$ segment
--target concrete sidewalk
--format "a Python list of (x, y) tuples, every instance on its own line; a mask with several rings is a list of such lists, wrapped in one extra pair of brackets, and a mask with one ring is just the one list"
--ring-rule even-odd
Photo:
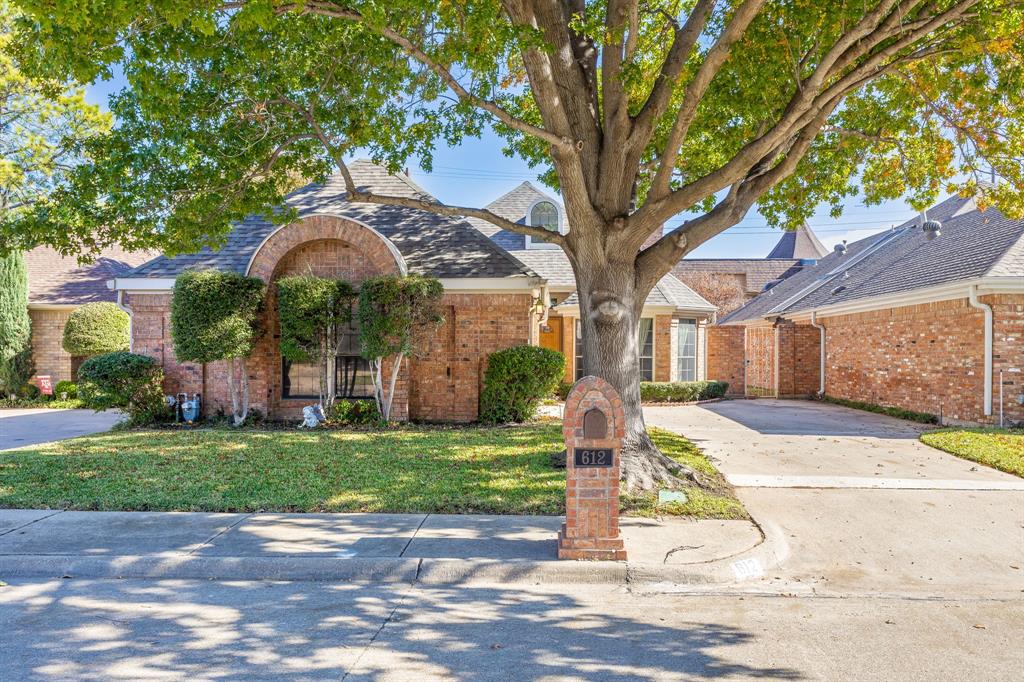
[(787, 554), (781, 534), (770, 534), (767, 543), (761, 529), (749, 521), (623, 518), (621, 524), (629, 562), (574, 562), (556, 561), (556, 536), (562, 517), (410, 514), (233, 514), (161, 512), (88, 512), (41, 510), (0, 510), (0, 577), (97, 577), (406, 581), (449, 583), (488, 581), (625, 583), (628, 575), (643, 580), (688, 583), (716, 583), (756, 576), (780, 561)]

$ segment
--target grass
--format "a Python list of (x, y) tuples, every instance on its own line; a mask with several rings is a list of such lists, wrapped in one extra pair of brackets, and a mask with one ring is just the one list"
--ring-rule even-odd
[(826, 395), (823, 401), (851, 408), (885, 415), (926, 424), (939, 424), (939, 419), (937, 415), (895, 407), (891, 407), (865, 402), (849, 400)]
[(1024, 478), (1024, 429), (964, 428), (951, 428), (927, 432), (921, 435), (921, 440), (926, 444), (965, 459), (980, 463)]
[[(124, 431), (91, 436), (0, 454), (0, 508), (64, 508), (86, 510), (287, 511), (559, 514), (564, 512), (565, 471), (551, 465), (551, 455), (562, 448), (560, 424), (546, 423), (498, 428), (409, 426), (381, 431), (274, 431), (217, 429)], [(686, 439), (663, 431), (652, 431), (652, 437), (664, 452), (706, 474), (707, 488), (689, 490), (686, 504), (656, 509), (656, 497), (623, 498), (624, 511), (642, 516), (657, 512), (708, 518), (746, 518), (745, 511), (711, 463)]]

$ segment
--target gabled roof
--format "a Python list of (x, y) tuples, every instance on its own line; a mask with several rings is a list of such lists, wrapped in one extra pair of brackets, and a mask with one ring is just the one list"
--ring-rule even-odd
[[(717, 308), (680, 281), (673, 274), (666, 274), (654, 287), (645, 302), (646, 306), (657, 306), (670, 307), (698, 312), (715, 312)], [(579, 306), (579, 301), (575, 292), (557, 306), (558, 308)]]
[(791, 276), (801, 268), (801, 261), (796, 259), (696, 259), (684, 258), (673, 268), (673, 272), (678, 278), (690, 273), (705, 272), (720, 274), (744, 276), (746, 294), (756, 294), (761, 292), (768, 283)]
[[(526, 225), (527, 213), (532, 206), (539, 201), (550, 201), (558, 208), (560, 223), (565, 220), (563, 206), (558, 200), (540, 189), (527, 180), (516, 187), (488, 204), (484, 208), (507, 220)], [(487, 221), (474, 218), (466, 219), (482, 233), (487, 236), (495, 243), (512, 253), (519, 259), (519, 251), (527, 251), (525, 235), (505, 230)]]
[(130, 252), (116, 246), (102, 250), (91, 262), (80, 264), (75, 257), (66, 257), (49, 247), (38, 247), (26, 253), (25, 257), (28, 279), (30, 305), (79, 305), (92, 302), (116, 300), (116, 293), (107, 287), (107, 280), (124, 275), (133, 268), (153, 258), (155, 254), (148, 251)]
[(807, 224), (804, 224), (795, 230), (785, 232), (767, 257), (769, 259), (817, 259), (829, 254), (827, 250)]
[[(497, 246), (466, 221), (405, 207), (348, 202), (343, 179), (338, 173), (322, 184), (312, 184), (295, 191), (286, 198), (286, 204), (297, 209), (300, 218), (321, 212), (346, 217), (365, 223), (392, 241), (405, 260), (410, 272), (440, 278), (500, 278), (520, 276), (534, 277), (535, 273)], [(251, 258), (265, 239), (279, 226), (257, 216), (251, 216), (234, 226), (222, 248), (217, 251), (207, 248), (196, 253), (172, 257), (161, 256), (133, 270), (127, 277), (174, 277), (188, 268), (217, 269), (245, 272)], [(404, 174), (393, 174), (368, 160), (356, 160), (348, 166), (359, 189), (383, 195), (420, 198), (437, 201)]]
[(1011, 220), (992, 208), (984, 212), (977, 210), (972, 199), (954, 196), (927, 211), (928, 218), (942, 222), (941, 236), (929, 240), (919, 225), (919, 219), (913, 219), (897, 227), (847, 245), (846, 254), (832, 253), (765, 292), (721, 320), (723, 324), (738, 323), (808, 312), (821, 307), (895, 294), (987, 276), (1024, 277), (1024, 220)]

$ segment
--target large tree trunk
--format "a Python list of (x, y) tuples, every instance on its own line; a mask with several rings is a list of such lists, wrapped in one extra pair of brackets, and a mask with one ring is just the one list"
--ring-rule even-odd
[(623, 401), (626, 420), (626, 431), (622, 454), (622, 477), (626, 491), (633, 493), (654, 491), (660, 488), (676, 488), (694, 484), (697, 478), (696, 472), (662, 454), (652, 442), (646, 430), (641, 404), (640, 385), (638, 325), (644, 303), (649, 292), (637, 290), (637, 280), (634, 262), (617, 262), (600, 254), (600, 260), (594, 260), (596, 249), (590, 249), (590, 256), (579, 260), (586, 266), (576, 268), (581, 320), (584, 375), (597, 375), (609, 382), (619, 393)]

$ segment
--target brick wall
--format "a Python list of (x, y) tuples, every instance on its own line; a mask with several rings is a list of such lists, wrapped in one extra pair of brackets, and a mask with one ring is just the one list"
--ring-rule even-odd
[(64, 327), (73, 310), (54, 310), (30, 309), (32, 350), (36, 375), (49, 375), (54, 383), (61, 380), (72, 380), (72, 356), (65, 352), (62, 346)]
[(424, 357), (411, 361), (409, 410), (410, 418), (431, 421), (471, 421), (476, 419), (487, 355), (497, 350), (529, 342), (533, 315), (530, 311), (532, 296), (528, 294), (448, 294), (443, 299), (444, 324), (427, 344)]
[(1024, 386), (1021, 375), (1024, 364), (1024, 296), (983, 296), (980, 300), (993, 306), (993, 418), (987, 419), (983, 414), (984, 364), (984, 312), (970, 306), (967, 298), (829, 318), (823, 320), (827, 330), (826, 392), (837, 397), (932, 413), (940, 413), (950, 421), (991, 422), (998, 418), (999, 370), (1003, 368), (1004, 412), (1006, 419), (1016, 420), (1024, 418), (1016, 398)]
[(744, 328), (740, 326), (730, 326), (712, 325), (707, 328), (707, 379), (725, 381), (729, 383), (728, 393), (732, 395), (742, 395), (744, 391)]
[(820, 331), (808, 324), (783, 324), (778, 326), (777, 342), (778, 346), (777, 356), (778, 360), (777, 387), (779, 398), (810, 397), (816, 394), (820, 387)]
[(981, 297), (981, 301), (990, 305), (993, 310), (993, 412), (992, 421), (998, 424), (1000, 401), (1000, 371), (1002, 371), (1002, 406), (1005, 422), (1024, 422), (1024, 405), (1020, 404), (1024, 396), (1024, 296), (994, 295)]

